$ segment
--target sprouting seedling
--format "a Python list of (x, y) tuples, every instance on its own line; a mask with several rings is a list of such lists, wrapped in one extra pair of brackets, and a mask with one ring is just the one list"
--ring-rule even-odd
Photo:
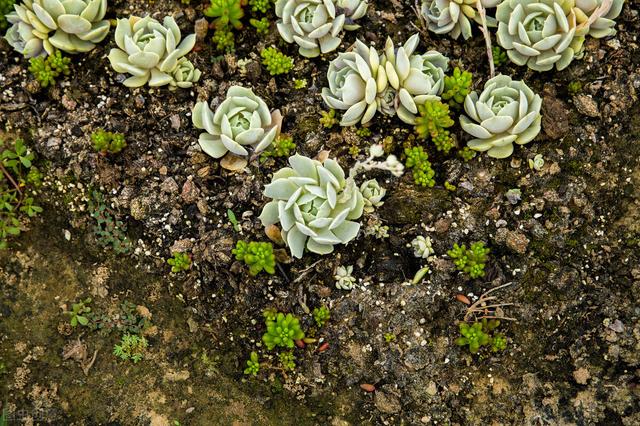
[(233, 226), (233, 227), (236, 232), (240, 232), (241, 228), (239, 223), (234, 213), (231, 209), (227, 209), (227, 216), (229, 220), (229, 221)]
[(72, 327), (76, 327), (79, 324), (86, 327), (89, 323), (89, 319), (83, 314), (87, 314), (91, 312), (91, 308), (88, 306), (92, 300), (90, 297), (77, 303), (72, 304), (72, 310), (66, 313), (70, 316), (70, 323)]

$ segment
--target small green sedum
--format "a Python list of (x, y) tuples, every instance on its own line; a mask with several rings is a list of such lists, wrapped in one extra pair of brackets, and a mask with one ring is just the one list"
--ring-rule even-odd
[(335, 244), (346, 244), (356, 237), (360, 229), (360, 223), (355, 221), (362, 216), (365, 204), (362, 193), (352, 178), (346, 178), (343, 170), (334, 159), (326, 159), (323, 163), (297, 154), (289, 158), (290, 167), (285, 167), (274, 173), (272, 182), (265, 187), (264, 195), (272, 199), (263, 209), (260, 218), (265, 227), (278, 223), (282, 226), (282, 236), (294, 257), (301, 258), (305, 249), (317, 254), (327, 254), (333, 252)]
[(115, 32), (115, 41), (118, 47), (111, 49), (108, 57), (112, 67), (116, 72), (133, 75), (124, 81), (124, 85), (128, 87), (139, 87), (147, 84), (152, 87), (169, 85), (173, 88), (188, 88), (200, 79), (201, 73), (185, 57), (194, 47), (196, 38), (193, 34), (182, 39), (181, 31), (172, 17), (168, 16), (161, 23), (149, 16), (142, 18), (135, 16), (118, 20)]
[(279, 127), (274, 121), (266, 103), (250, 89), (232, 85), (227, 92), (226, 98), (216, 110), (214, 115), (207, 102), (197, 102), (192, 111), (192, 120), (195, 127), (206, 130), (199, 136), (199, 143), (204, 152), (215, 158), (220, 158), (230, 153), (240, 156), (249, 156), (248, 148), (252, 148), (255, 153), (260, 153), (270, 146), (278, 134)]
[(54, 53), (56, 48), (68, 53), (87, 52), (91, 50), (107, 36), (110, 26), (108, 20), (104, 19), (107, 9), (107, 0), (25, 0), (20, 4), (14, 4), (14, 11), (6, 16), (6, 20), (13, 25), (7, 32), (5, 37), (11, 46), (27, 58), (50, 55)]
[(466, 96), (464, 105), (467, 116), (463, 115), (459, 118), (461, 126), (464, 131), (475, 137), (467, 143), (468, 147), (477, 151), (486, 151), (491, 158), (507, 158), (513, 153), (513, 143), (523, 145), (533, 140), (539, 133), (541, 129), (541, 116), (540, 112), (542, 101), (541, 97), (533, 92), (522, 80), (512, 80), (509, 76), (499, 75), (485, 82), (484, 90), (478, 95), (475, 91)]
[(271, 350), (276, 347), (293, 348), (295, 340), (303, 339), (305, 335), (300, 326), (299, 320), (291, 314), (278, 313), (274, 320), (267, 319), (266, 322), (267, 330), (262, 339), (269, 350)]

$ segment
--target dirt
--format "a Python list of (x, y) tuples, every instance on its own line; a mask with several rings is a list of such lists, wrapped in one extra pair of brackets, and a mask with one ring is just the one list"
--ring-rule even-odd
[[(130, 89), (120, 85), (105, 56), (114, 43), (110, 38), (87, 55), (73, 58), (72, 76), (50, 88), (35, 91), (25, 62), (0, 40), (0, 125), (11, 135), (21, 135), (34, 150), (47, 177), (39, 201), (45, 210), (0, 257), (1, 308), (0, 398), (14, 419), (53, 424), (311, 424), (478, 424), (577, 424), (635, 425), (640, 423), (640, 270), (639, 266), (640, 130), (639, 2), (628, 1), (617, 21), (618, 34), (610, 40), (588, 40), (584, 57), (562, 72), (537, 73), (507, 64), (497, 70), (524, 80), (543, 97), (543, 133), (504, 161), (479, 155), (469, 162), (428, 149), (438, 184), (433, 188), (417, 188), (408, 173), (399, 180), (379, 171), (372, 174), (388, 189), (382, 208), (364, 220), (389, 226), (387, 239), (362, 235), (330, 256), (307, 255), (296, 262), (283, 255), (277, 274), (252, 276), (230, 253), (238, 239), (267, 241), (257, 216), (266, 201), (260, 192), (272, 173), (286, 164), (284, 159), (251, 162), (245, 172), (231, 173), (200, 151), (189, 113), (196, 100), (221, 101), (231, 84), (248, 86), (284, 115), (284, 130), (297, 142), (297, 152), (311, 157), (326, 148), (347, 168), (365, 155), (371, 143), (392, 135), (396, 155), (413, 130), (396, 119), (377, 116), (368, 138), (357, 136), (354, 129), (324, 128), (319, 123), (328, 58), (302, 59), (293, 45), (283, 44), (274, 28), (262, 39), (248, 26), (238, 36), (236, 54), (222, 57), (206, 42), (189, 56), (204, 77), (192, 90)], [(102, 334), (83, 327), (69, 329), (66, 308), (89, 296), (93, 312), (115, 314), (125, 300), (152, 314), (147, 357), (139, 363), (124, 362), (111, 355), (120, 333)], [(266, 307), (294, 313), (320, 342), (296, 350), (297, 368), (291, 373), (266, 368), (255, 379), (242, 374), (251, 351), (258, 351), (266, 365), (276, 361), (259, 343), (264, 330), (262, 312)], [(466, 309), (458, 294), (475, 301), (486, 290), (511, 283), (496, 293), (512, 320), (500, 325), (509, 342), (505, 352), (472, 354), (454, 343)], [(345, 48), (358, 37), (381, 48), (388, 34), (399, 44), (414, 31), (412, 9), (398, 1), (375, 1), (360, 30), (344, 35)], [(421, 48), (436, 49), (473, 73), (475, 88), (483, 86), (489, 73), (481, 36), (462, 42), (423, 33)], [(133, 249), (121, 255), (98, 245), (89, 211), (92, 191), (101, 191), (112, 214), (125, 223)], [(112, 1), (108, 17), (174, 13), (184, 33), (190, 33), (203, 5), (159, 0), (152, 2)], [(485, 241), (491, 252), (484, 279), (470, 280), (456, 271), (446, 252), (453, 244)], [(273, 43), (296, 60), (292, 74), (273, 78), (259, 66), (248, 65), (244, 76), (238, 71), (238, 59), (259, 60), (260, 49)], [(104, 157), (93, 150), (89, 136), (98, 127), (125, 134), (129, 145), (118, 155)], [(425, 264), (408, 245), (416, 235), (431, 236), (436, 257), (424, 282), (408, 283)], [(351, 292), (335, 288), (333, 274), (338, 265), (353, 265), (357, 284)], [(172, 274), (166, 261), (177, 248), (190, 252), (194, 264), (188, 272)], [(332, 319), (319, 330), (307, 309), (328, 305)], [(531, 169), (527, 163), (539, 153), (545, 160), (541, 170)], [(583, 92), (571, 96), (566, 86), (581, 81)], [(239, 219), (239, 233), (226, 217), (230, 208)], [(292, 79), (307, 79), (307, 89), (294, 90)], [(522, 191), (520, 201), (506, 195), (514, 187)], [(453, 130), (458, 141), (466, 140), (458, 125)], [(444, 188), (445, 181), (457, 186), (453, 191)], [(360, 385), (374, 385), (371, 393)]]

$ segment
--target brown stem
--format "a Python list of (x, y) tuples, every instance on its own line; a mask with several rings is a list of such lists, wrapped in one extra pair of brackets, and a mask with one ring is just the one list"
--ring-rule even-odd
[(493, 62), (492, 46), (490, 37), (487, 26), (486, 17), (486, 12), (482, 4), (481, 0), (476, 0), (476, 4), (482, 24), (481, 31), (484, 37), (487, 50), (487, 54), (489, 62), (490, 72), (490, 78), (493, 78), (495, 74), (494, 61)]

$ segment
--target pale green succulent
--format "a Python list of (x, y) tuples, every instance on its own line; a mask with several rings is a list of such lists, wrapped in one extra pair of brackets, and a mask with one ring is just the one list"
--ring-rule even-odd
[(525, 144), (533, 140), (541, 130), (541, 116), (540, 112), (542, 101), (541, 97), (533, 92), (523, 81), (513, 80), (508, 76), (499, 75), (487, 81), (482, 92), (479, 96), (475, 91), (466, 96), (464, 106), (465, 110), (469, 117), (463, 115), (459, 118), (461, 126), (464, 131), (475, 137), (466, 144), (475, 151), (487, 151), (488, 155), (495, 158), (505, 158), (511, 155), (513, 151), (513, 143)]
[(53, 54), (56, 49), (69, 53), (87, 52), (93, 49), (95, 45), (105, 38), (109, 30), (109, 21), (104, 19), (107, 8), (107, 0), (25, 0), (20, 4), (14, 4), (14, 11), (6, 16), (7, 21), (13, 25), (7, 32), (5, 37), (11, 46), (27, 58)]
[(197, 102), (192, 112), (192, 120), (195, 127), (206, 130), (199, 136), (199, 143), (204, 152), (215, 158), (219, 158), (230, 152), (236, 155), (245, 156), (249, 154), (247, 147), (252, 148), (256, 154), (270, 146), (279, 131), (279, 127), (275, 124), (268, 107), (264, 101), (249, 89), (238, 86), (231, 86), (227, 92), (226, 99), (219, 105), (214, 114), (209, 107), (208, 102)]
[[(596, 19), (588, 28), (588, 35), (598, 38), (616, 35), (615, 24), (615, 20), (621, 12), (625, 0), (612, 0), (608, 10), (601, 16)], [(575, 11), (578, 24), (582, 24), (588, 20), (595, 10), (603, 4), (603, 0), (575, 0)]]
[(289, 248), (293, 257), (301, 258), (305, 249), (318, 254), (327, 254), (333, 252), (335, 244), (345, 244), (354, 239), (360, 230), (360, 223), (355, 221), (362, 216), (365, 203), (362, 194), (352, 178), (346, 178), (343, 170), (334, 159), (326, 159), (323, 163), (297, 154), (289, 158), (290, 167), (283, 168), (274, 174), (271, 183), (265, 186), (264, 196), (274, 199), (266, 204), (260, 216), (262, 223), (265, 227), (278, 223), (282, 228), (282, 237)]
[[(471, 37), (472, 29), (471, 20), (479, 21), (479, 14), (476, 9), (477, 0), (423, 0), (420, 11), (422, 16), (426, 22), (428, 30), (437, 34), (449, 34), (452, 38), (457, 39), (461, 34), (465, 40)], [(501, 0), (482, 0), (482, 3), (485, 8), (495, 7)], [(487, 16), (487, 23), (490, 25), (496, 23), (493, 18)]]
[(108, 56), (112, 67), (117, 73), (127, 73), (133, 75), (124, 81), (124, 85), (128, 87), (139, 87), (145, 84), (154, 87), (168, 85), (180, 87), (188, 87), (200, 78), (200, 72), (189, 72), (194, 66), (181, 59), (192, 50), (195, 44), (196, 38), (193, 34), (182, 39), (181, 32), (174, 19), (169, 16), (165, 17), (162, 24), (149, 16), (142, 18), (135, 16), (118, 20), (115, 32), (115, 41), (118, 47), (111, 50)]
[(384, 53), (379, 62), (384, 68), (390, 86), (396, 93), (396, 98), (394, 102), (396, 106), (396, 113), (401, 120), (409, 124), (415, 124), (415, 117), (418, 112), (417, 105), (422, 104), (428, 100), (437, 100), (444, 88), (444, 77), (448, 67), (448, 59), (438, 52), (430, 51), (423, 54), (414, 53), (420, 40), (417, 32), (407, 40), (404, 45), (396, 49), (392, 40), (388, 38), (385, 45)]
[(334, 277), (336, 285), (336, 288), (344, 290), (352, 290), (356, 282), (356, 278), (352, 276), (353, 268), (352, 264), (347, 266), (338, 266), (335, 273)]
[(411, 242), (411, 246), (413, 249), (415, 257), (420, 258), (426, 259), (430, 256), (435, 253), (432, 245), (432, 241), (430, 237), (425, 237), (421, 235), (414, 238)]
[(327, 74), (329, 86), (322, 89), (322, 98), (329, 107), (338, 110), (346, 110), (340, 123), (343, 126), (350, 126), (360, 122), (364, 124), (370, 121), (378, 111), (378, 96), (384, 93), (388, 85), (386, 73), (380, 62), (380, 57), (375, 48), (367, 46), (357, 39), (352, 50), (348, 52), (339, 53), (337, 58), (331, 61)]
[(377, 208), (383, 205), (384, 203), (382, 200), (386, 193), (386, 189), (380, 186), (376, 179), (371, 179), (361, 184), (360, 189), (361, 194), (362, 192), (364, 203), (364, 211), (368, 213), (373, 212)]
[(574, 0), (505, 0), (497, 6), (496, 17), (498, 23), (497, 42), (505, 49), (511, 61), (518, 65), (525, 65), (536, 71), (550, 71), (554, 66), (559, 70), (566, 68), (581, 51), (584, 37), (576, 34), (577, 22), (574, 4)]
[(201, 71), (196, 68), (186, 57), (182, 57), (178, 62), (177, 66), (171, 74), (173, 78), (169, 83), (170, 85), (170, 90), (177, 88), (189, 88), (193, 86), (193, 83), (199, 80), (201, 76)]
[(335, 50), (341, 43), (340, 33), (344, 30), (353, 30), (360, 27), (353, 22), (365, 15), (368, 5), (366, 0), (277, 0), (275, 6), (276, 14), (280, 19), (277, 24), (278, 31), (283, 39), (288, 43), (297, 43), (299, 47), (299, 53), (306, 57), (315, 57)]

